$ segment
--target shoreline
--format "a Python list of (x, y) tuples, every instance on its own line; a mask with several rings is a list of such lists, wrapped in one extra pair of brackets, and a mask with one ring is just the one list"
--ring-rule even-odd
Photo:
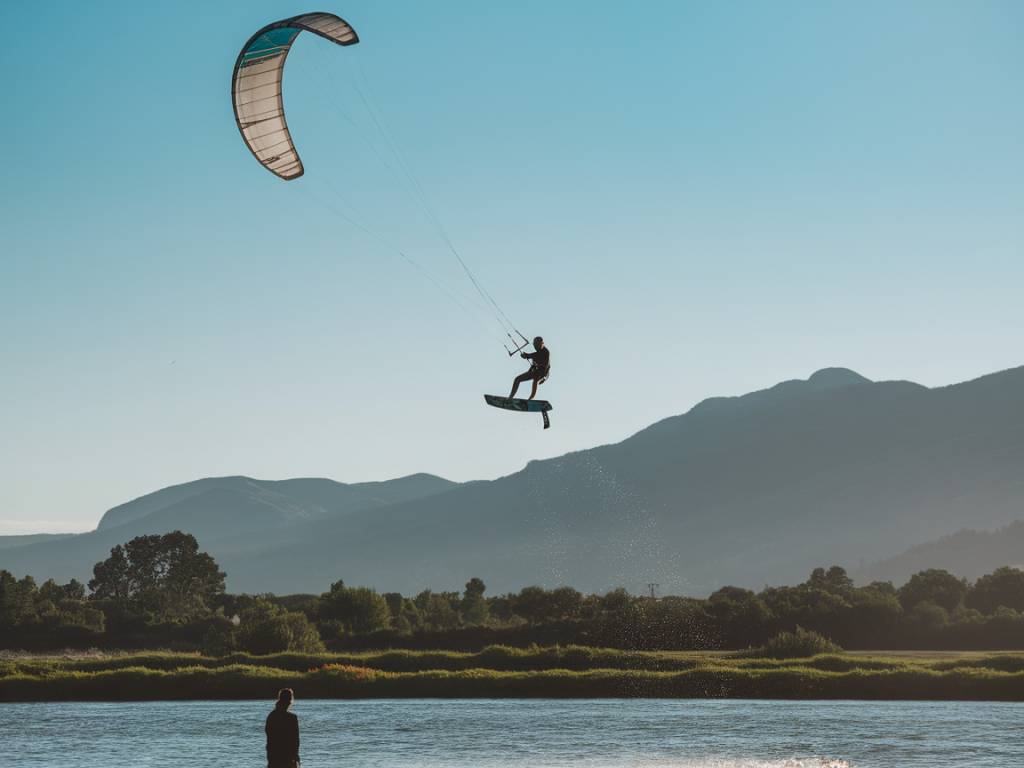
[(477, 654), (389, 651), (372, 654), (339, 654), (207, 657), (190, 654), (156, 653), (77, 658), (32, 657), (0, 661), (0, 702), (65, 701), (257, 700), (269, 698), (278, 688), (292, 687), (305, 699), (479, 699), (483, 698), (572, 699), (635, 698), (841, 700), (1024, 701), (1024, 653), (903, 655), (829, 654), (806, 658), (781, 660), (718, 654), (630, 652), (580, 648), (518, 649), (495, 647)]

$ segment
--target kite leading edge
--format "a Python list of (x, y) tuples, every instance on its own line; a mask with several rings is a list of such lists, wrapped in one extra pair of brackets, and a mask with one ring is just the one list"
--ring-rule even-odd
[(346, 21), (332, 14), (319, 12), (299, 15), (270, 24), (257, 31), (246, 43), (239, 54), (232, 75), (232, 98), (236, 122), (247, 147), (263, 166), (282, 179), (291, 180), (303, 175), (304, 169), (291, 137), (284, 114), (282, 95), (282, 81), (285, 62), (294, 40), (303, 31), (308, 31), (344, 47), (360, 42), (356, 32)]

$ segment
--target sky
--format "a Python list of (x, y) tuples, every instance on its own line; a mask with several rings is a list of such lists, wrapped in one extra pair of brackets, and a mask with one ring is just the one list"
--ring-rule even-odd
[[(513, 473), (531, 461), (618, 440), (711, 396), (743, 394), (829, 366), (847, 366), (872, 379), (907, 379), (937, 387), (1023, 364), (1024, 204), (1024, 3), (1010, 1), (665, 1), (376, 2), (349, 0), (315, 8), (277, 1), (141, 3), (92, 1), (0, 5), (5, 38), (0, 64), (7, 75), (0, 140), (6, 151), (0, 182), (0, 533), (89, 530), (107, 508), (168, 485), (208, 476), (240, 474), (269, 479), (315, 475), (353, 483), (429, 471), (458, 481)], [(338, 12), (359, 32), (361, 44), (343, 49), (311, 35), (300, 36), (285, 67), (284, 108), (307, 175), (285, 183), (263, 169), (242, 145), (232, 114), (229, 77), (240, 47), (263, 24), (310, 10)], [(536, 417), (487, 408), (482, 393), (505, 394), (524, 361), (509, 359), (444, 236), (522, 332), (545, 337), (552, 352), (552, 376), (541, 392), (554, 406), (547, 432)]]

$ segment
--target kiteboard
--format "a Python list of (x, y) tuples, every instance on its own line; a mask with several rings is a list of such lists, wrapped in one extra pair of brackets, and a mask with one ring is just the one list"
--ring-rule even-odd
[(485, 394), (484, 397), (487, 404), (499, 408), (507, 410), (525, 412), (540, 412), (543, 419), (543, 428), (546, 429), (550, 427), (548, 412), (553, 409), (550, 402), (543, 400), (530, 400), (497, 396)]

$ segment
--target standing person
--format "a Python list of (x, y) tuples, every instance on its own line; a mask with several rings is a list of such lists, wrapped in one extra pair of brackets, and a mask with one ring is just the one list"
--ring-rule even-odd
[(529, 399), (533, 400), (536, 395), (538, 385), (547, 379), (550, 372), (550, 352), (545, 345), (542, 336), (534, 337), (533, 344), (536, 351), (532, 353), (521, 353), (521, 358), (531, 360), (531, 369), (515, 378), (510, 398), (514, 398), (520, 384), (526, 381), (532, 381), (532, 389)]
[(265, 730), (267, 738), (266, 745), (268, 768), (296, 768), (300, 765), (299, 752), (299, 729), (297, 715), (288, 711), (294, 699), (293, 689), (284, 688), (279, 691), (275, 708), (266, 719)]

